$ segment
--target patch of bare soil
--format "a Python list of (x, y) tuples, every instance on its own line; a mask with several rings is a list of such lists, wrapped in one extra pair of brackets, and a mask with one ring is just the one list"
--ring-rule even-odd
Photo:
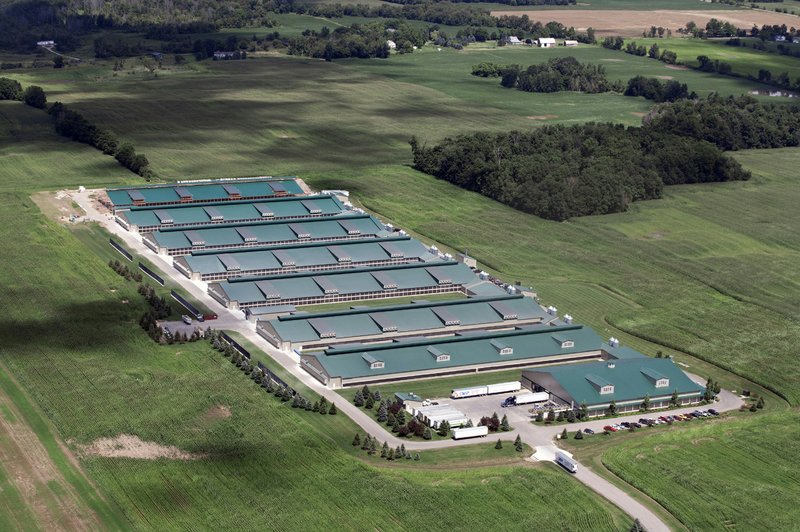
[(551, 114), (547, 114), (545, 115), (535, 115), (527, 116), (528, 119), (537, 120), (546, 120), (558, 118), (558, 115)]
[(500, 11), (492, 12), (492, 16), (513, 15), (527, 15), (533, 20), (545, 22), (554, 20), (568, 26), (572, 26), (579, 31), (584, 31), (591, 26), (599, 36), (614, 35), (637, 37), (641, 35), (643, 30), (652, 26), (668, 28), (674, 31), (685, 26), (687, 22), (693, 21), (699, 26), (704, 26), (713, 18), (731, 23), (739, 28), (750, 28), (755, 25), (759, 27), (763, 25), (780, 25), (784, 24), (788, 27), (797, 25), (797, 17), (777, 12), (745, 9), (735, 10), (648, 10), (567, 10), (559, 11), (535, 9), (521, 9), (513, 11)]
[(661, 75), (660, 76), (656, 76), (657, 79), (666, 80), (671, 80), (675, 78), (673, 76)]
[(631, 115), (639, 117), (643, 117), (646, 116), (647, 113), (641, 112), (630, 112)]
[(230, 408), (225, 405), (219, 404), (210, 408), (203, 416), (203, 420), (208, 422), (217, 420), (222, 419), (230, 418), (232, 414)]
[(673, 70), (678, 70), (682, 71), (689, 70), (689, 68), (683, 65), (665, 65), (666, 68)]
[(129, 458), (151, 460), (162, 458), (173, 460), (192, 460), (204, 457), (203, 454), (185, 452), (174, 446), (166, 446), (151, 442), (143, 441), (137, 435), (121, 434), (113, 438), (100, 438), (87, 445), (79, 445), (79, 455), (84, 456), (98, 456), (114, 458)]
[(69, 221), (69, 216), (74, 215), (79, 217), (85, 215), (83, 209), (74, 207), (71, 195), (65, 191), (52, 192), (50, 191), (43, 191), (31, 195), (31, 198), (43, 214), (52, 220), (64, 223)]

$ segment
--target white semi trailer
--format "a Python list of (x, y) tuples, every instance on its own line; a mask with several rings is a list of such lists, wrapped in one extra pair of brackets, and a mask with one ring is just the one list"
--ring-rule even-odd
[(577, 473), (577, 462), (571, 457), (562, 451), (557, 451), (555, 454), (555, 462), (571, 473)]
[(453, 430), (453, 439), (457, 440), (462, 439), (477, 437), (483, 437), (487, 436), (489, 431), (487, 426), (480, 426), (479, 427), (459, 428)]
[(506, 393), (515, 392), (521, 389), (521, 383), (518, 381), (513, 381), (487, 385), (487, 394), (491, 394)]
[(521, 405), (542, 402), (549, 400), (549, 392), (534, 392), (532, 393), (526, 393), (520, 394), (515, 397), (515, 405)]

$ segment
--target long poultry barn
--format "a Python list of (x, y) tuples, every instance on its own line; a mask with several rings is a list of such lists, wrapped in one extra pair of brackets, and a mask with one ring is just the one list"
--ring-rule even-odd
[(609, 355), (599, 335), (591, 329), (580, 325), (565, 325), (555, 326), (543, 324), (516, 328), (512, 331), (462, 334), (439, 339), (433, 338), (402, 340), (376, 345), (347, 345), (330, 347), (323, 352), (302, 353), (300, 361), (302, 367), (321, 382), (331, 388), (359, 386), (443, 376), (531, 367), (557, 363), (601, 360)]
[(158, 206), (227, 201), (264, 199), (287, 196), (304, 195), (303, 190), (295, 177), (285, 177), (277, 178), (267, 177), (265, 178), (243, 178), (227, 180), (210, 180), (188, 183), (142, 186), (107, 189), (106, 193), (113, 210), (138, 206)]
[(406, 236), (368, 239), (342, 243), (307, 243), (276, 246), (255, 250), (249, 248), (220, 252), (195, 252), (189, 255), (175, 257), (173, 261), (175, 268), (191, 279), (210, 282), (245, 277), (276, 275), (301, 272), (335, 270), (417, 263), (431, 261), (437, 258), (420, 242)]
[(290, 351), (319, 349), (346, 343), (374, 343), (412, 337), (438, 337), (451, 336), (469, 331), (508, 331), (521, 326), (555, 322), (557, 317), (547, 313), (536, 301), (529, 297), (502, 294), (492, 297), (480, 297), (431, 302), (423, 300), (409, 304), (364, 308), (308, 314), (304, 313), (281, 316), (275, 319), (258, 321), (255, 330), (277, 348)]
[(331, 242), (381, 238), (391, 235), (378, 220), (368, 215), (360, 214), (352, 214), (293, 221), (269, 221), (244, 224), (223, 224), (212, 228), (184, 229), (164, 229), (141, 235), (143, 243), (157, 253), (173, 256), (187, 255), (197, 251), (219, 251), (246, 248), (315, 242)]
[(357, 269), (342, 271), (314, 272), (290, 275), (269, 276), (257, 278), (240, 278), (209, 284), (207, 293), (229, 309), (244, 309), (277, 305), (310, 305), (400, 297), (459, 292), (468, 296), (468, 285), (479, 282), (474, 273), (464, 264), (453, 261), (426, 262), (428, 263)]
[(318, 196), (279, 198), (259, 201), (243, 200), (224, 202), (211, 202), (201, 205), (194, 204), (158, 207), (135, 207), (125, 210), (117, 210), (115, 216), (117, 223), (131, 232), (146, 233), (162, 229), (202, 227), (230, 223), (244, 223), (273, 220), (308, 219), (341, 214), (347, 209), (335, 196), (322, 195)]

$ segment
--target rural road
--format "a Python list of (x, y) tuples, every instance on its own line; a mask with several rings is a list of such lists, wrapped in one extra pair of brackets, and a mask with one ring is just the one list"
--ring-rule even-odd
[[(337, 404), (337, 409), (343, 414), (348, 416), (366, 432), (394, 447), (403, 443), (408, 450), (431, 450), (478, 443), (487, 440), (477, 439), (468, 440), (410, 441), (398, 438), (364, 411), (323, 385), (299, 366), (299, 357), (295, 354), (277, 350), (263, 338), (255, 332), (255, 326), (244, 319), (242, 311), (231, 311), (209, 296), (206, 291), (206, 283), (192, 281), (179, 273), (172, 265), (172, 258), (159, 255), (145, 246), (138, 235), (127, 231), (115, 222), (112, 214), (99, 212), (95, 207), (90, 196), (98, 191), (88, 190), (82, 192), (68, 191), (72, 197), (87, 213), (87, 219), (98, 223), (110, 232), (125, 246), (139, 255), (145, 257), (199, 301), (218, 314), (218, 319), (212, 324), (215, 329), (237, 332), (268, 355), (314, 392)], [(502, 434), (503, 439), (515, 439), (517, 435), (526, 443), (537, 451), (530, 459), (552, 461), (556, 450), (555, 439), (565, 427), (572, 433), (588, 428), (600, 433), (609, 420), (599, 420), (565, 425), (535, 426), (525, 407), (506, 409), (509, 421), (515, 429)], [(665, 531), (670, 529), (653, 512), (622, 490), (584, 466), (580, 466), (574, 477), (633, 517), (639, 519), (649, 532)], [(740, 408), (741, 400), (733, 393), (723, 390), (715, 407), (718, 411), (727, 411)], [(614, 423), (637, 420), (643, 415), (637, 412), (630, 415), (615, 418)], [(695, 411), (697, 406), (670, 410), (670, 414)], [(690, 378), (704, 386), (704, 380), (695, 375), (689, 374)], [(622, 433), (611, 437), (625, 437)]]

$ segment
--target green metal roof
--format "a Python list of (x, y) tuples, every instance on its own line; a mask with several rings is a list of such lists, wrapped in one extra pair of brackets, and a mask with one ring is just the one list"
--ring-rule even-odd
[[(429, 273), (431, 263), (405, 265), (305, 273), (234, 279), (211, 284), (216, 293), (223, 294), (230, 301), (236, 301), (242, 304), (266, 305), (289, 299), (318, 297), (326, 295), (326, 286), (334, 290), (336, 294), (345, 295), (359, 293), (384, 291), (383, 285), (374, 276), (381, 272), (397, 280), (397, 289), (438, 286), (439, 282)], [(463, 264), (452, 262), (439, 262), (437, 268), (451, 276), (453, 285), (466, 284), (474, 277), (473, 272)], [(388, 290), (385, 297), (392, 297), (392, 290)]]
[(435, 311), (445, 309), (459, 320), (461, 326), (498, 324), (504, 322), (503, 314), (516, 315), (518, 319), (547, 318), (547, 314), (533, 299), (520, 296), (502, 296), (493, 298), (466, 299), (433, 303), (402, 305), (326, 313), (304, 314), (296, 316), (284, 316), (269, 322), (282, 340), (294, 342), (308, 342), (320, 340), (320, 336), (313, 324), (314, 320), (323, 319), (334, 331), (337, 339), (352, 337), (379, 335), (386, 330), (400, 333), (445, 328), (444, 322)]
[[(182, 249), (191, 247), (193, 234), (205, 241), (205, 248), (233, 245), (245, 244), (246, 240), (242, 233), (252, 234), (256, 242), (264, 244), (283, 242), (294, 242), (311, 241), (329, 238), (348, 236), (348, 232), (339, 222), (347, 219), (352, 225), (357, 226), (364, 237), (384, 236), (388, 234), (377, 220), (367, 215), (354, 215), (350, 216), (338, 216), (333, 219), (317, 219), (297, 221), (278, 221), (244, 224), (228, 227), (200, 228), (192, 230), (160, 230), (150, 233), (158, 246), (170, 249)], [(310, 236), (303, 240), (292, 227), (298, 223)]]
[[(318, 196), (278, 198), (258, 201), (238, 201), (206, 203), (201, 206), (194, 205), (136, 208), (126, 211), (117, 212), (117, 216), (131, 224), (140, 227), (152, 227), (156, 226), (177, 227), (183, 225), (212, 224), (226, 222), (278, 219), (283, 218), (304, 218), (323, 215), (331, 216), (343, 212), (344, 208), (340, 201), (331, 195)], [(319, 212), (312, 213), (310, 208), (313, 204)], [(163, 223), (165, 214), (170, 219), (169, 223)], [(215, 220), (211, 214), (222, 216), (220, 220)]]
[[(387, 345), (354, 347), (345, 349), (330, 348), (323, 353), (302, 356), (317, 359), (330, 378), (340, 377), (344, 379), (451, 368), (481, 364), (532, 360), (532, 359), (600, 350), (602, 339), (592, 330), (579, 325), (559, 328), (542, 325), (520, 329), (512, 333), (499, 333), (408, 342), (402, 341)], [(560, 348), (552, 339), (553, 329), (575, 342), (573, 348)], [(502, 342), (514, 350), (511, 354), (501, 355), (490, 341), (502, 337)], [(385, 363), (383, 368), (372, 369), (363, 360), (364, 352)], [(430, 347), (450, 356), (449, 360), (438, 362), (431, 353)]]
[(107, 194), (114, 207), (133, 205), (132, 196), (142, 198), (146, 204), (171, 203), (179, 203), (181, 199), (180, 192), (184, 189), (190, 194), (193, 201), (211, 201), (228, 199), (232, 196), (225, 188), (232, 186), (239, 191), (242, 198), (253, 197), (263, 197), (276, 195), (280, 189), (291, 195), (301, 195), (303, 191), (294, 177), (266, 178), (247, 180), (211, 181), (199, 183), (171, 184), (108, 189)]
[[(698, 394), (703, 392), (703, 387), (693, 381), (670, 359), (657, 359), (641, 355), (636, 358), (630, 358), (604, 362), (591, 362), (579, 364), (569, 364), (526, 370), (522, 374), (537, 383), (537, 377), (543, 374), (551, 376), (570, 397), (560, 397), (577, 405), (585, 401), (587, 405), (607, 404), (613, 399), (619, 404), (631, 401), (641, 401), (647, 394), (651, 397), (670, 397), (675, 389), (680, 394)], [(655, 383), (647, 374), (656, 374), (669, 380), (668, 386), (656, 388)], [(614, 386), (614, 393), (600, 394), (600, 385), (609, 384)]]
[[(303, 268), (360, 262), (377, 261), (387, 261), (391, 258), (381, 245), (382, 239), (374, 239), (367, 241), (360, 241), (337, 243), (328, 242), (285, 247), (270, 251), (257, 251), (237, 250), (233, 253), (200, 254), (182, 257), (192, 271), (204, 274), (221, 273), (228, 271), (225, 261), (226, 256), (232, 256), (240, 267), (240, 272), (268, 269), (280, 269), (288, 266), (283, 260), (290, 262), (298, 268)], [(405, 258), (421, 260), (434, 258), (421, 243), (408, 237), (390, 240), (403, 252)], [(340, 262), (340, 257), (345, 255), (351, 259), (344, 263)]]

